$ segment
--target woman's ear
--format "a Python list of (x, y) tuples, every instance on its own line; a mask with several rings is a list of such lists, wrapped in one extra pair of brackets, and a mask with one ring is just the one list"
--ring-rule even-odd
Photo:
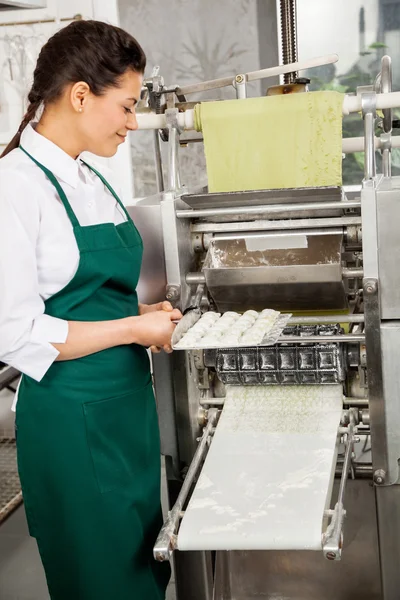
[(83, 112), (87, 104), (90, 93), (90, 89), (89, 85), (85, 82), (78, 82), (73, 84), (70, 91), (70, 98), (71, 104), (73, 108), (76, 112)]

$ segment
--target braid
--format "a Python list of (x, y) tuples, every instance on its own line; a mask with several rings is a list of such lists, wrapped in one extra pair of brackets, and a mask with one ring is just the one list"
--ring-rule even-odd
[(26, 127), (34, 118), (39, 108), (41, 103), (41, 99), (39, 95), (32, 89), (28, 95), (29, 105), (16, 134), (0, 156), (0, 158), (4, 156), (19, 146), (20, 142), (21, 135), (23, 131)]
[(41, 100), (37, 98), (37, 99), (33, 101), (29, 98), (32, 98), (30, 93), (28, 97), (30, 103), (18, 129), (18, 133), (21, 134), (26, 127), (34, 118), (41, 103)]

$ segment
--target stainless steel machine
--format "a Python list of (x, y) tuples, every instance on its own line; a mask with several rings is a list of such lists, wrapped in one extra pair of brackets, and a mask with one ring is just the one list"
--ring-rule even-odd
[[(179, 143), (190, 143), (193, 104), (185, 99), (191, 93), (233, 84), (239, 99), (246, 97), (246, 82), (278, 74), (292, 73), (336, 58), (326, 57), (308, 64), (298, 63), (191, 86), (167, 88), (157, 70), (146, 84), (139, 113), (139, 127), (154, 130), (155, 154), (160, 192), (129, 209), (144, 238), (145, 256), (139, 291), (144, 302), (166, 298), (184, 310), (196, 303), (204, 309), (221, 311), (271, 308), (295, 314), (275, 346), (229, 350), (181, 351), (154, 357), (154, 376), (160, 423), (162, 452), (165, 456), (170, 510), (154, 549), (155, 560), (173, 560), (178, 600), (248, 600), (259, 598), (294, 600), (400, 600), (400, 496), (399, 475), (400, 445), (400, 250), (400, 178), (390, 176), (391, 148), (400, 144), (392, 134), (392, 107), (400, 106), (400, 93), (391, 92), (391, 59), (385, 56), (375, 86), (345, 98), (343, 111), (362, 112), (365, 129), (364, 139), (343, 140), (344, 152), (365, 149), (365, 175), (359, 188), (325, 188), (265, 190), (210, 194), (206, 189), (188, 190), (181, 184), (178, 160)], [(179, 524), (209, 448), (224, 402), (225, 384), (286, 385), (342, 383), (344, 394), (343, 415), (337, 438), (340, 447), (330, 511), (326, 511), (326, 529), (321, 542), (321, 552), (297, 551), (225, 551), (179, 552)], [(167, 183), (164, 189), (159, 138), (168, 145)], [(375, 174), (375, 149), (382, 151), (383, 174)], [(378, 109), (383, 110), (381, 138), (374, 137)], [(307, 248), (295, 242), (307, 236)], [(304, 507), (298, 506), (299, 519)]]

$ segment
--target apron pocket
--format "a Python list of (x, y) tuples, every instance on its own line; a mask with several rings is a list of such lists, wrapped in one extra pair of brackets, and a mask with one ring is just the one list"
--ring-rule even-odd
[[(85, 403), (83, 408), (89, 447), (98, 484), (101, 494), (136, 483), (139, 475), (149, 464), (152, 451), (157, 444), (154, 443), (157, 438), (158, 432), (153, 427), (149, 427), (148, 421), (154, 422), (155, 405), (152, 385), (150, 382), (146, 387), (123, 395), (102, 400)], [(153, 432), (156, 436), (154, 440)]]

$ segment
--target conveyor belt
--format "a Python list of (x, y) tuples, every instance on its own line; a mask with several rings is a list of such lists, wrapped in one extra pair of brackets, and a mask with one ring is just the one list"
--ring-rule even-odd
[(0, 437), (0, 524), (22, 501), (22, 496), (17, 467), (16, 450), (16, 443), (15, 438), (7, 437)]

